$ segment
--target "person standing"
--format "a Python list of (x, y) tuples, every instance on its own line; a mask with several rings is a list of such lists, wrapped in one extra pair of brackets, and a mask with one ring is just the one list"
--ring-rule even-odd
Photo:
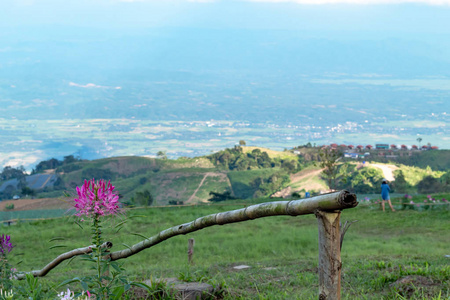
[(387, 183), (387, 179), (383, 179), (381, 187), (382, 206), (382, 209), (384, 213), (385, 211), (385, 202), (387, 201), (392, 211), (394, 212), (395, 210), (392, 205), (390, 198), (389, 191), (390, 193), (390, 189)]

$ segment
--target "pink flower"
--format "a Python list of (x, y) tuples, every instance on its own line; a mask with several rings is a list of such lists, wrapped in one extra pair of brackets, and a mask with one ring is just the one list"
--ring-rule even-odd
[(427, 200), (425, 198), (424, 203), (427, 203)]
[(427, 198), (431, 198), (431, 195), (427, 195)]
[(96, 183), (94, 179), (87, 181), (85, 180), (84, 184), (80, 187), (76, 187), (78, 198), (74, 198), (75, 204), (74, 206), (77, 211), (76, 215), (78, 216), (105, 215), (109, 214), (112, 215), (116, 215), (119, 209), (118, 201), (119, 197), (114, 191), (115, 187), (111, 185), (111, 183), (101, 179)]
[(410, 201), (410, 204), (414, 204), (414, 202), (412, 201)]

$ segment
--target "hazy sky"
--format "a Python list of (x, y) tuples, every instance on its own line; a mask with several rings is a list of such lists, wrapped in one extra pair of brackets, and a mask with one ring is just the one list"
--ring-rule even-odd
[(376, 30), (397, 32), (450, 33), (450, 0), (306, 0), (149, 0), (2, 0), (0, 6), (0, 27), (5, 28), (16, 28), (24, 26), (55, 25), (66, 25), (83, 27), (110, 28), (179, 27), (234, 28), (282, 29), (305, 30)]

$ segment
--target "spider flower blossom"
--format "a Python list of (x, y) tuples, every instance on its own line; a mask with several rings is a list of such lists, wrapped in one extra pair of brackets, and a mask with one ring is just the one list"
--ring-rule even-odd
[(0, 240), (0, 253), (4, 255), (12, 250), (13, 246), (11, 242), (10, 241), (10, 236), (6, 235), (1, 235)]
[(114, 191), (115, 187), (111, 185), (111, 183), (104, 180), (96, 181), (93, 179), (88, 181), (86, 179), (82, 186), (75, 188), (79, 197), (74, 199), (75, 203), (74, 207), (77, 211), (76, 216), (106, 215), (108, 214), (113, 215), (117, 214), (119, 207), (118, 203), (119, 196)]

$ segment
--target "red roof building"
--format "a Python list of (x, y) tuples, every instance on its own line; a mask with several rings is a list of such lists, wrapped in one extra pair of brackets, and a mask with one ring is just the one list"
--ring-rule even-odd
[(349, 145), (347, 146), (349, 149), (353, 149), (355, 147), (353, 145)]
[(432, 146), (431, 149), (436, 150), (439, 148), (436, 146)]
[(416, 145), (412, 145), (411, 148), (417, 150), (418, 148), (418, 146)]
[(365, 148), (370, 150), (374, 147), (371, 145), (366, 145), (366, 147)]
[(365, 148), (361, 145), (359, 145), (355, 148), (361, 149)]
[(402, 144), (401, 147), (401, 149), (406, 150), (408, 149), (407, 146)]
[(394, 144), (392, 144), (390, 145), (391, 149), (397, 149), (397, 146)]

